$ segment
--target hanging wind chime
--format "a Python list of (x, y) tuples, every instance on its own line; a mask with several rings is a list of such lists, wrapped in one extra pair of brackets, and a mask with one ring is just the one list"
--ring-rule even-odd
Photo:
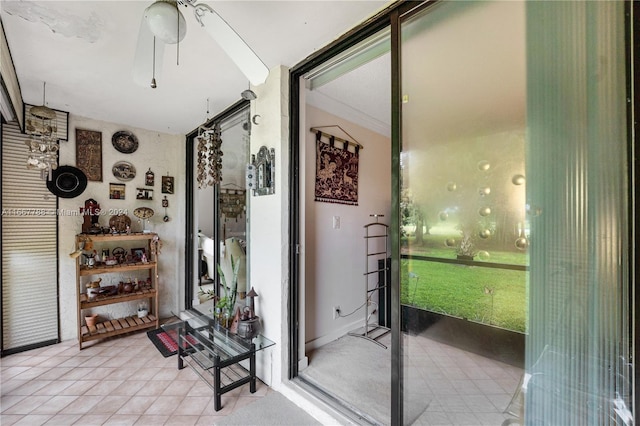
[(199, 188), (202, 189), (211, 186), (218, 185), (222, 179), (222, 157), (223, 153), (221, 149), (222, 143), (220, 125), (216, 123), (213, 129), (207, 129), (203, 131), (197, 136), (198, 142), (198, 152), (197, 179)]

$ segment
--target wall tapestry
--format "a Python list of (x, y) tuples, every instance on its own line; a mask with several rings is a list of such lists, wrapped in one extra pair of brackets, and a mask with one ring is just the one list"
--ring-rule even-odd
[(76, 129), (76, 167), (84, 172), (89, 181), (102, 181), (102, 133), (98, 131)]
[[(350, 144), (345, 142), (339, 147), (335, 146), (335, 137), (319, 131), (316, 134), (316, 168), (315, 191), (315, 201), (354, 205), (358, 205), (358, 178), (359, 146), (355, 146), (354, 153), (348, 149)], [(329, 136), (329, 143), (322, 141), (322, 135)]]
[(235, 218), (236, 222), (238, 221), (238, 216), (243, 214), (245, 210), (246, 191), (243, 189), (224, 189), (220, 188), (220, 209), (226, 221), (230, 218)]

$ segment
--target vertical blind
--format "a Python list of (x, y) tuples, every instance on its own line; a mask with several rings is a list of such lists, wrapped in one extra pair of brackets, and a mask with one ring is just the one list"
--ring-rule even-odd
[(529, 300), (529, 332), (526, 343), (525, 424), (630, 424), (631, 369), (629, 362), (629, 331), (628, 185), (626, 116), (624, 20), (623, 1), (607, 2), (527, 2), (527, 121), (528, 125), (527, 172), (527, 195), (531, 224)]
[(21, 133), (16, 122), (2, 125), (2, 353), (17, 351), (47, 342), (58, 340), (57, 259), (57, 199), (46, 189), (46, 182), (40, 179), (40, 172), (26, 169), (26, 156), (25, 135)]

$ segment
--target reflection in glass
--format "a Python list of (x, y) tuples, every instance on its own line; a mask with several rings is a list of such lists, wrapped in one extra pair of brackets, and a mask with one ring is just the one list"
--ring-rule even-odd
[(525, 177), (521, 174), (517, 174), (512, 177), (512, 183), (515, 185), (523, 185), (525, 182)]
[(490, 164), (488, 161), (484, 160), (478, 162), (478, 169), (481, 171), (485, 171), (489, 170), (490, 166)]
[[(402, 104), (402, 168), (403, 204), (414, 209), (403, 209), (400, 274), (404, 364), (403, 369), (404, 424), (430, 424), (441, 421), (451, 424), (482, 424), (459, 393), (447, 391), (455, 387), (451, 378), (437, 369), (438, 353), (469, 360), (484, 347), (492, 346), (492, 359), (482, 358), (480, 362), (491, 364), (496, 359), (522, 366), (523, 347), (500, 351), (502, 344), (494, 341), (495, 330), (523, 341), (526, 330), (526, 270), (528, 251), (513, 246), (522, 231), (529, 232), (525, 213), (526, 185), (513, 185), (513, 176), (523, 173), (525, 162), (525, 109), (524, 4), (520, 2), (453, 2), (443, 1), (406, 21), (402, 26), (402, 87), (409, 101)], [(503, 415), (502, 410), (490, 404), (495, 420)], [(513, 393), (504, 391), (502, 395), (508, 402)], [(464, 336), (482, 336), (477, 343)], [(518, 380), (517, 373), (511, 385), (515, 390)], [(430, 362), (436, 365), (422, 376)], [(492, 31), (479, 31), (479, 25)], [(465, 348), (459, 354), (453, 348)]]

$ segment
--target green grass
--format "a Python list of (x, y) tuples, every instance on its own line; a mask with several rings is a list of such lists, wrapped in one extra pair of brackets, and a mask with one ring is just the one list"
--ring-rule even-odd
[[(406, 237), (403, 242), (405, 243), (403, 252), (415, 255), (429, 256), (450, 259), (456, 259), (456, 253), (455, 248), (445, 246), (445, 239), (460, 237), (454, 233), (453, 235), (425, 235), (423, 245), (417, 245), (414, 243), (415, 237)], [(484, 252), (473, 260), (516, 265), (528, 265), (528, 257), (526, 251), (520, 251), (514, 248), (510, 249), (492, 247), (488, 242), (478, 242), (477, 250)]]
[(401, 302), (415, 307), (521, 332), (525, 332), (526, 316), (526, 272), (482, 267), (457, 265), (417, 260), (402, 260)]

